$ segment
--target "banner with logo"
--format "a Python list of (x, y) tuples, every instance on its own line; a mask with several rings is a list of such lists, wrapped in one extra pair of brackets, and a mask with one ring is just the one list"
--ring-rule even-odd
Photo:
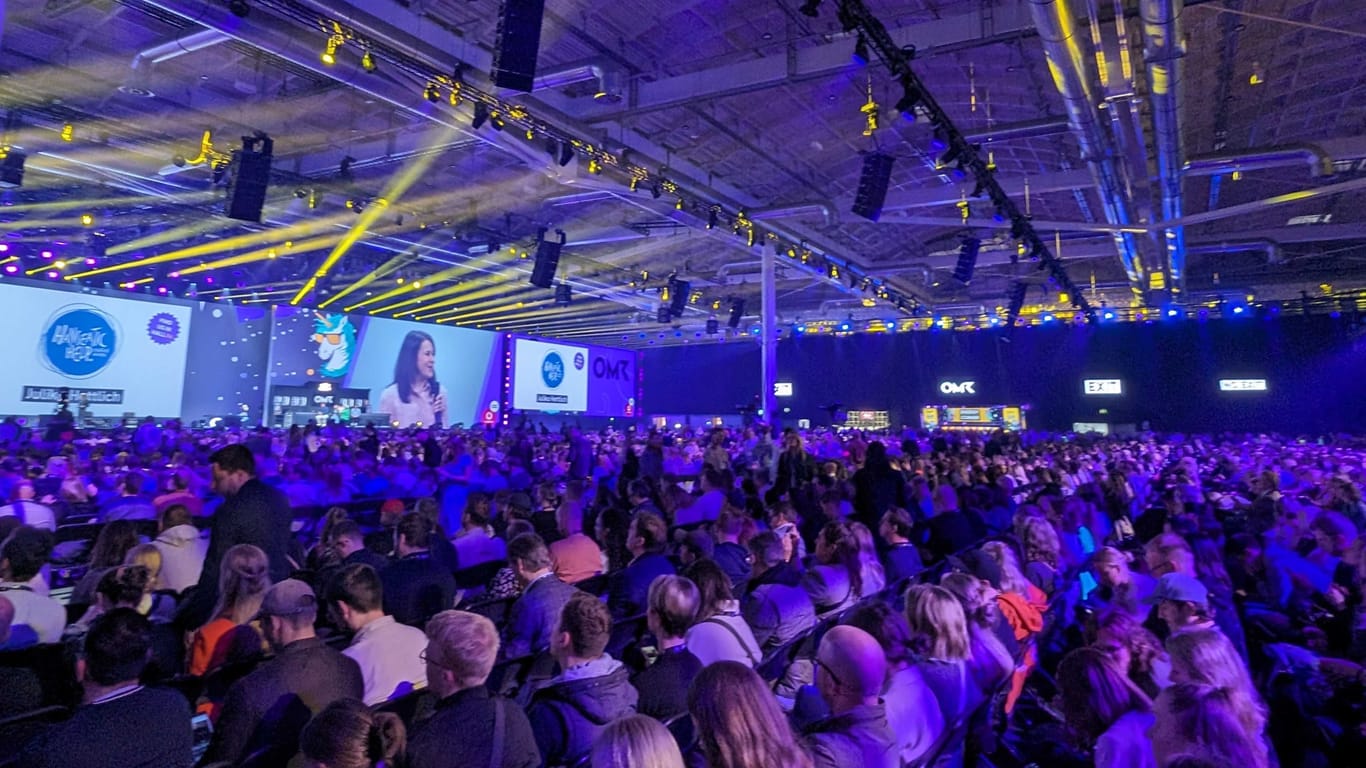
[(639, 354), (634, 351), (596, 346), (588, 346), (589, 361), (588, 414), (596, 416), (635, 417), (640, 415), (639, 394), (643, 384), (639, 367)]
[(582, 413), (588, 411), (588, 385), (590, 373), (589, 349), (582, 346), (552, 343), (516, 337), (513, 341), (512, 408), (530, 411), (562, 411)]
[(70, 410), (98, 417), (117, 417), (126, 412), (167, 417), (180, 417), (191, 309), (181, 304), (142, 301), (70, 291), (40, 289), (0, 283), (0, 328), (4, 329), (5, 364), (0, 367), (0, 413), (41, 415), (56, 412), (65, 388)]

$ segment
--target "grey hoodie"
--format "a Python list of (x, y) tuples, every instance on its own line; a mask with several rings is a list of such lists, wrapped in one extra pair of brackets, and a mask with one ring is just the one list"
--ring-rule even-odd
[(162, 566), (159, 579), (161, 588), (182, 592), (199, 581), (209, 544), (208, 531), (201, 531), (192, 525), (185, 524), (171, 527), (162, 532), (153, 543), (162, 555)]

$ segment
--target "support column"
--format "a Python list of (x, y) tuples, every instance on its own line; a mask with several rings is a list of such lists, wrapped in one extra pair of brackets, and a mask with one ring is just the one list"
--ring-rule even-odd
[(761, 364), (760, 400), (763, 408), (763, 420), (776, 427), (778, 422), (777, 401), (773, 391), (777, 376), (777, 321), (776, 298), (776, 253), (773, 248), (766, 245), (761, 248)]

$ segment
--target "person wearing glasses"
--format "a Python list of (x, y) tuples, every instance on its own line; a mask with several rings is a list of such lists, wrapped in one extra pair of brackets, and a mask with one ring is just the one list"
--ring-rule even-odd
[(877, 640), (863, 630), (853, 626), (841, 625), (831, 629), (822, 639), (815, 660), (817, 690), (833, 714), (806, 729), (806, 737), (815, 768), (838, 768), (842, 766), (864, 766), (868, 768), (895, 768), (900, 765), (899, 752), (880, 698), (886, 676), (886, 658)]
[[(264, 633), (277, 655), (229, 687), (204, 764), (224, 761), (236, 764), (249, 756), (256, 756), (256, 765), (287, 765), (297, 752), (300, 733), (313, 715), (339, 699), (362, 699), (365, 683), (359, 664), (317, 638), (314, 628), (319, 603), (311, 586), (297, 579), (286, 579), (273, 585), (263, 599), (259, 618)], [(293, 702), (292, 706), (281, 706), (282, 702)]]
[(422, 656), (429, 688), (439, 699), (432, 716), (416, 728), (409, 741), (406, 754), (408, 768), (443, 768), (447, 766), (500, 766), (504, 768), (535, 768), (541, 764), (541, 757), (527, 714), (513, 702), (492, 695), (484, 685), (498, 656), (500, 641), (497, 628), (489, 618), (463, 611), (445, 610), (433, 617), (426, 625), (428, 645)]

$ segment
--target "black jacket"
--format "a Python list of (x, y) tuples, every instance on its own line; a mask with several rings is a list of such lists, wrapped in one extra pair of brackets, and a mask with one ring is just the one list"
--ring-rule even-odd
[(287, 554), (292, 539), (291, 525), (292, 513), (288, 498), (279, 490), (253, 478), (242, 485), (237, 494), (225, 499), (212, 517), (210, 543), (199, 582), (178, 612), (177, 624), (184, 628), (197, 628), (207, 622), (217, 600), (220, 564), (225, 553), (236, 544), (252, 544), (262, 549), (268, 557), (272, 582), (287, 579), (293, 570)]
[(646, 611), (649, 587), (657, 576), (675, 574), (676, 570), (673, 564), (665, 555), (658, 553), (645, 553), (636, 558), (623, 569), (612, 576), (608, 604), (614, 618), (621, 619), (643, 615)]
[(452, 574), (426, 553), (414, 553), (394, 561), (381, 573), (384, 612), (393, 616), (401, 623), (422, 628), (432, 616), (453, 606), (456, 585)]
[[(430, 719), (417, 726), (407, 745), (407, 768), (485, 768), (491, 765), (494, 738), (496, 701), (483, 685), (457, 692), (440, 701)], [(541, 756), (526, 713), (512, 701), (503, 699), (504, 728), (502, 768), (534, 768), (541, 764)]]
[(664, 651), (655, 662), (632, 678), (632, 682), (639, 694), (637, 712), (661, 720), (665, 720), (687, 711), (687, 694), (693, 679), (703, 668), (701, 661), (683, 645)]
[(572, 765), (589, 752), (596, 737), (608, 723), (635, 712), (639, 694), (629, 681), (627, 667), (618, 665), (613, 671), (601, 676), (567, 681), (554, 682), (534, 694), (528, 709), (528, 716), (545, 766)]
[(855, 472), (852, 478), (855, 493), (853, 503), (857, 517), (872, 529), (876, 530), (881, 516), (891, 508), (904, 508), (906, 504), (905, 483), (901, 475), (888, 464), (884, 462), (880, 464), (869, 464)]
[(189, 768), (192, 764), (191, 712), (185, 697), (170, 689), (143, 688), (105, 702), (80, 707), (70, 720), (52, 726), (29, 743), (17, 762), (23, 768)]
[(362, 699), (364, 692), (362, 672), (356, 662), (314, 637), (293, 642), (281, 650), (277, 656), (231, 686), (227, 693), (209, 750), (204, 759), (205, 764), (220, 761), (238, 762), (258, 751), (268, 750), (272, 758), (258, 764), (285, 765), (297, 751), (299, 735), (310, 718), (335, 700), (343, 698)]

